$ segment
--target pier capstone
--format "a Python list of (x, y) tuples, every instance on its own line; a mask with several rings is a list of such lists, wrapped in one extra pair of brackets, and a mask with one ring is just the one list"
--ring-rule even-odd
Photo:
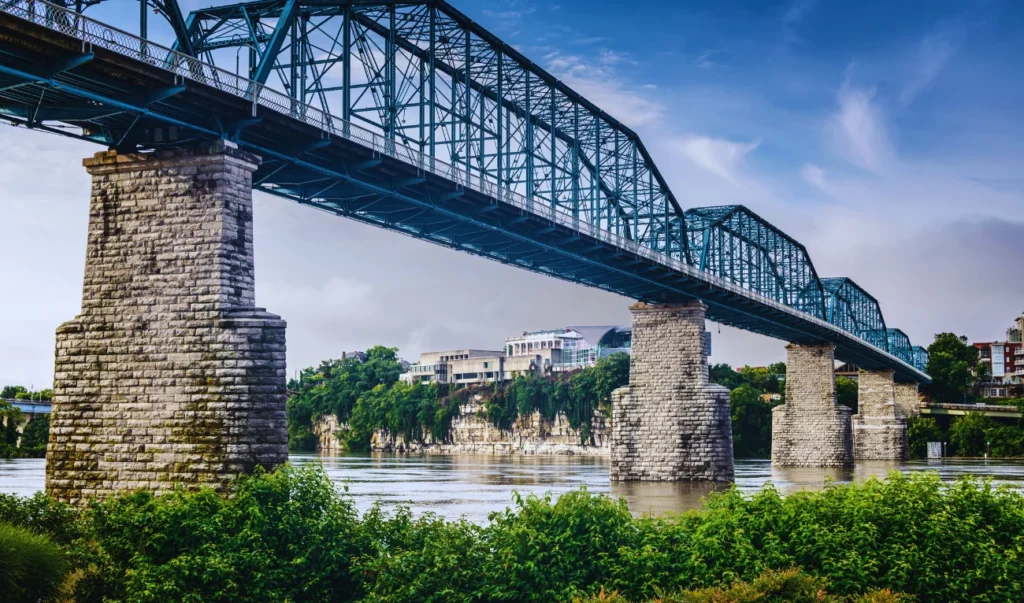
[(232, 479), (259, 466), (274, 467), (287, 459), (285, 344), (285, 321), (255, 306), (251, 185), (259, 159), (223, 141), (206, 145), (141, 155), (101, 152), (83, 162), (92, 179), (86, 261), (81, 314), (57, 330), (53, 406), (47, 456), (46, 491), (56, 498), (75, 503), (128, 490), (165, 492), (177, 486), (226, 488)]
[(908, 456), (907, 425), (906, 419), (897, 410), (895, 385), (892, 370), (862, 370), (858, 374), (858, 413), (852, 418), (854, 438), (854, 454), (856, 460), (906, 460)]
[(611, 479), (615, 481), (731, 481), (734, 476), (729, 392), (726, 388), (708, 383), (708, 375), (704, 303), (695, 301), (687, 304), (661, 305), (636, 304), (631, 307), (633, 327), (629, 385), (618, 389), (612, 394)]
[(854, 457), (851, 421), (851, 409), (837, 404), (834, 371), (834, 345), (829, 344), (812, 346), (789, 344), (787, 348), (787, 366), (784, 404), (773, 409), (772, 420), (772, 464), (781, 467), (848, 467), (853, 465)]

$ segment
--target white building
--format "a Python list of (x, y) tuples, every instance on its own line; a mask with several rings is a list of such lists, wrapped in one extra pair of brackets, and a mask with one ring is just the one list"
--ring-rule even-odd
[(615, 326), (578, 326), (552, 330), (525, 332), (520, 336), (506, 338), (505, 353), (509, 357), (541, 355), (545, 371), (572, 370), (594, 365), (598, 359), (616, 352), (630, 353), (631, 347), (631, 328)]
[(506, 357), (503, 351), (466, 349), (440, 352), (426, 352), (421, 354), (420, 361), (410, 367), (408, 372), (401, 375), (400, 379), (409, 383), (429, 383), (433, 382), (460, 385), (486, 383), (510, 380), (522, 375), (540, 374), (543, 364), (540, 355), (525, 355), (513, 358)]

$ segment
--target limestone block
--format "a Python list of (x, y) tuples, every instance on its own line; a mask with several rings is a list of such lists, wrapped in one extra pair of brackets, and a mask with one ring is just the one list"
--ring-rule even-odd
[(697, 301), (684, 304), (653, 306), (640, 303), (632, 306), (633, 330), (629, 385), (614, 391), (612, 398), (611, 477), (612, 481), (731, 481), (734, 476), (729, 391), (722, 386), (709, 385), (705, 331), (705, 306)]
[(787, 348), (786, 404), (773, 408), (772, 423), (772, 464), (781, 467), (851, 467), (854, 461), (850, 409), (837, 404), (834, 375), (834, 346), (830, 344), (811, 346), (789, 344)]
[(861, 369), (858, 374), (858, 414), (852, 418), (854, 441), (854, 454), (856, 460), (906, 460), (909, 456), (906, 418), (897, 411), (896, 400), (896, 386), (893, 380), (893, 370), (866, 371)]
[(260, 160), (223, 142), (141, 156), (102, 152), (83, 162), (92, 179), (85, 271), (81, 314), (57, 329), (54, 394), (47, 467), (47, 491), (58, 499), (81, 504), (89, 497), (105, 497), (124, 489), (145, 489), (160, 493), (178, 486), (224, 488), (240, 473), (284, 463), (288, 455), (285, 409), (285, 321), (254, 306), (251, 176)]

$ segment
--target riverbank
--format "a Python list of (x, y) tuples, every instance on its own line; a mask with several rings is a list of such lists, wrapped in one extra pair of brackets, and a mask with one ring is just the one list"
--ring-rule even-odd
[[(508, 429), (501, 429), (486, 419), (486, 409), (478, 398), (460, 405), (458, 414), (453, 418), (445, 441), (438, 442), (428, 433), (423, 436), (422, 441), (406, 440), (403, 436), (384, 429), (375, 430), (370, 440), (370, 451), (377, 452), (412, 453), (456, 455), (550, 455), (607, 457), (610, 453), (610, 419), (601, 411), (595, 409), (589, 432), (586, 437), (572, 427), (564, 413), (557, 413), (552, 420), (545, 420), (539, 411), (517, 418)], [(317, 451), (323, 454), (338, 454), (344, 452), (343, 441), (349, 426), (339, 422), (334, 414), (324, 414), (313, 423), (313, 432), (317, 438)]]

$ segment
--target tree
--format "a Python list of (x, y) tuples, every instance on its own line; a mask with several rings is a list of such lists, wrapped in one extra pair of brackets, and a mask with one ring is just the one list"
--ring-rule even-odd
[(19, 393), (27, 393), (28, 391), (25, 387), (18, 385), (6, 386), (0, 391), (0, 399), (11, 400), (16, 399)]
[(738, 458), (766, 458), (770, 456), (771, 446), (771, 406), (761, 399), (762, 392), (747, 384), (743, 384), (730, 392), (730, 404), (732, 423), (734, 455)]
[(835, 385), (837, 400), (837, 404), (850, 408), (852, 413), (856, 413), (858, 409), (859, 389), (858, 382), (846, 377), (837, 377)]
[(732, 368), (729, 364), (720, 363), (712, 365), (709, 369), (709, 381), (723, 386), (730, 390), (734, 389), (743, 383), (743, 379), (739, 373)]
[(909, 453), (911, 458), (925, 458), (927, 455), (927, 442), (941, 442), (946, 440), (946, 436), (933, 417), (910, 417), (908, 420), (908, 441)]
[(986, 432), (996, 426), (995, 422), (979, 412), (968, 412), (963, 416), (955, 418), (950, 425), (949, 434), (949, 439), (957, 456), (968, 457), (978, 457), (984, 455), (987, 449), (986, 445), (987, 441)]
[(966, 336), (958, 336), (952, 333), (941, 333), (936, 335), (935, 340), (928, 348), (928, 359), (926, 371), (932, 378), (932, 382), (927, 388), (932, 397), (940, 402), (949, 403), (962, 402), (968, 388), (975, 382), (978, 362), (978, 349), (968, 344)]
[(33, 418), (23, 429), (20, 445), (21, 448), (29, 450), (44, 452), (47, 444), (50, 424), (49, 415), (38, 415)]

